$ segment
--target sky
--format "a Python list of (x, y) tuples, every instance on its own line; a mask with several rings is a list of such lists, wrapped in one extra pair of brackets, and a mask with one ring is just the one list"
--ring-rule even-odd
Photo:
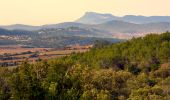
[(164, 16), (170, 16), (170, 8), (169, 3), (170, 5), (170, 0), (0, 0), (0, 25), (21, 24), (36, 25), (50, 24), (54, 24), (64, 22), (68, 22), (73, 21), (84, 15), (85, 12), (91, 12), (106, 13), (110, 13), (117, 16), (130, 15), (140, 15), (151, 16), (155, 15)]

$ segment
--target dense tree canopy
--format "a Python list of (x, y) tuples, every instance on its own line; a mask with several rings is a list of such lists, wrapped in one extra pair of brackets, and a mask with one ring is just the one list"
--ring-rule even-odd
[(12, 69), (0, 68), (0, 100), (62, 100), (128, 100), (170, 100), (170, 62), (169, 64), (170, 56), (170, 33), (167, 32), (159, 35), (157, 34), (151, 34), (144, 37), (136, 38), (121, 43), (111, 44), (103, 47), (103, 44), (96, 46), (88, 52), (79, 54), (73, 54), (69, 56), (57, 59), (45, 61), (38, 62), (35, 64), (30, 64), (26, 61), (16, 68)]

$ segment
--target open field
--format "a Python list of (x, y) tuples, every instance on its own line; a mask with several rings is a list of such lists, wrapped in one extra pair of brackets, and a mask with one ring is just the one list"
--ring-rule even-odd
[(52, 49), (50, 48), (26, 48), (16, 45), (8, 45), (4, 46), (0, 46), (0, 54), (6, 54), (4, 53), (8, 54), (6, 53), (10, 54), (13, 54), (27, 52), (42, 52), (47, 51)]
[(82, 48), (78, 47), (79, 48), (75, 47), (74, 46), (74, 50), (73, 47), (69, 47), (68, 49), (68, 47), (64, 49), (45, 48), (29, 48), (18, 46), (9, 45), (7, 46), (0, 46), (0, 66), (7, 67), (11, 66), (15, 66), (21, 63), (22, 61), (27, 60), (32, 63), (40, 60), (40, 59), (44, 60), (46, 59), (50, 59), (57, 58), (69, 55), (73, 53), (81, 53), (86, 52), (91, 48), (84, 48), (82, 45)]

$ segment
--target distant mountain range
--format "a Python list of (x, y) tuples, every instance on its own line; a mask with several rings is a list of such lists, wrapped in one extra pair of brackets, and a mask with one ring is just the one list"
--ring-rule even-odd
[(20, 24), (8, 25), (4, 26), (0, 26), (0, 28), (2, 28), (10, 30), (22, 30), (35, 31), (43, 29), (48, 29), (57, 28), (61, 28), (76, 27), (84, 27), (85, 25), (80, 23), (74, 22), (62, 22), (64, 23), (55, 24), (51, 24), (39, 26), (35, 26)]
[[(103, 14), (92, 12), (88, 12), (83, 16), (81, 17), (77, 20), (73, 22), (67, 22), (56, 24), (45, 25), (39, 26), (33, 26), (18, 24), (6, 26), (0, 26), (0, 28), (2, 28), (10, 30), (17, 30), (36, 31), (47, 30), (46, 32), (48, 33), (52, 33), (48, 30), (53, 29), (56, 29), (54, 33), (53, 31), (53, 35), (56, 31), (56, 34), (65, 34), (65, 32), (71, 34), (78, 36), (83, 35), (83, 36), (104, 37), (109, 37), (125, 39), (133, 37), (144, 36), (145, 34), (152, 33), (159, 33), (167, 31), (170, 31), (170, 16), (151, 16), (149, 17), (143, 16), (127, 15), (122, 17), (116, 16), (111, 15), (113, 14)], [(78, 30), (73, 30), (75, 31), (68, 29), (71, 27), (78, 28)], [(60, 30), (60, 28), (67, 29), (67, 31), (65, 30)], [(57, 30), (59, 29), (60, 31)]]
[(75, 21), (79, 23), (90, 24), (99, 24), (110, 21), (114, 20), (118, 20), (132, 23), (141, 24), (151, 23), (164, 22), (170, 22), (170, 16), (148, 16), (150, 17), (146, 16), (142, 16), (130, 15), (126, 15), (122, 17), (111, 15), (113, 14), (103, 14), (92, 12), (86, 12), (88, 13), (84, 13), (86, 14), (77, 20)]

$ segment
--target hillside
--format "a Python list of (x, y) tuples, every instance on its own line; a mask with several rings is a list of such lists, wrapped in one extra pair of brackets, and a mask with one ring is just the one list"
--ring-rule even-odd
[(31, 31), (19, 30), (9, 30), (0, 28), (0, 35), (32, 35), (36, 32)]
[(5, 100), (10, 98), (16, 100), (20, 99), (33, 100), (49, 100), (49, 98), (52, 100), (103, 100), (170, 100), (170, 62), (169, 64), (170, 57), (170, 33), (167, 32), (159, 35), (157, 34), (151, 34), (144, 37), (136, 38), (124, 42), (107, 45), (103, 42), (97, 42), (94, 47), (89, 52), (77, 54), (73, 54), (69, 56), (63, 58), (45, 61), (38, 62), (35, 64), (28, 64), (26, 61), (21, 65), (16, 68), (9, 70), (5, 68), (0, 68), (0, 95), (0, 99)]
[[(93, 28), (97, 30), (101, 30), (106, 31), (106, 34), (110, 34), (113, 36), (111, 37), (117, 38), (121, 38), (126, 39), (134, 37), (139, 37), (147, 35), (145, 34), (154, 33), (161, 33), (167, 31), (169, 31), (170, 29), (170, 23), (168, 22), (160, 22), (154, 23), (142, 24), (138, 24), (122, 21), (113, 20), (113, 21), (106, 22), (101, 24), (99, 24), (92, 26)], [(122, 35), (122, 37), (118, 37), (117, 35)]]
[(96, 40), (100, 40), (102, 41), (104, 40), (109, 41), (112, 43), (121, 41), (123, 40), (112, 38), (110, 38), (109, 35), (105, 34), (102, 34), (102, 32), (95, 29), (87, 29), (76, 27), (68, 27), (68, 28), (46, 29), (42, 29), (37, 31), (33, 31), (17, 30), (12, 30), (0, 29), (0, 45), (26, 45), (31, 47), (35, 47), (56, 48), (62, 48), (69, 45), (76, 44), (84, 45), (85, 44), (93, 44)]
[[(143, 24), (137, 24), (129, 22), (118, 20), (111, 20), (113, 21), (108, 21), (101, 24), (95, 24), (93, 25), (76, 23), (72, 22), (60, 23), (61, 24), (48, 25), (44, 25), (37, 29), (38, 30), (27, 30), (29, 28), (24, 29), (26, 30), (25, 32), (30, 31), (39, 33), (40, 32), (43, 30), (47, 31), (45, 32), (47, 33), (51, 33), (51, 30), (55, 30), (53, 32), (53, 34), (60, 35), (71, 33), (71, 34), (68, 35), (77, 36), (93, 37), (106, 38), (114, 38), (125, 39), (129, 39), (133, 37), (139, 37), (144, 36), (149, 33), (161, 33), (170, 30), (170, 23), (168, 22), (159, 22)], [(24, 28), (17, 28), (18, 32), (20, 31), (24, 31), (22, 29)], [(17, 31), (15, 30), (10, 30), (13, 31)], [(7, 29), (9, 29), (8, 27)], [(26, 33), (22, 33), (24, 34)], [(51, 34), (47, 34), (49, 35)], [(74, 29), (75, 28), (77, 29)]]

